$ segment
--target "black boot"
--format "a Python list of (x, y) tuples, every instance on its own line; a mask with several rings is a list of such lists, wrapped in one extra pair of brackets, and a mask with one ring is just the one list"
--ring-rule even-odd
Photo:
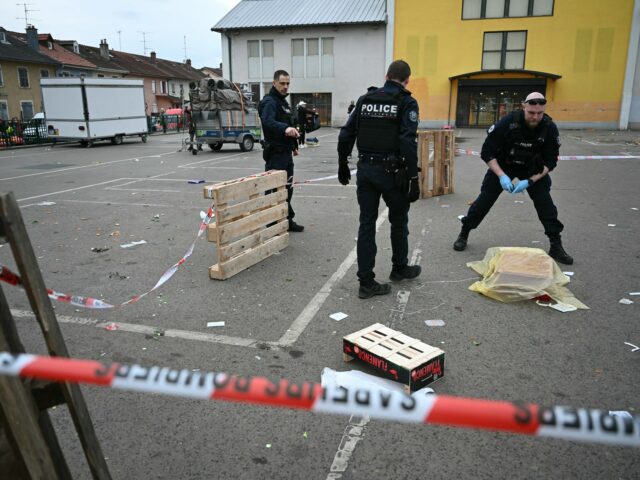
[(404, 265), (400, 267), (394, 266), (389, 276), (390, 280), (395, 281), (400, 281), (406, 279), (413, 279), (419, 276), (421, 272), (421, 267), (418, 265)]
[(569, 265), (573, 265), (573, 259), (564, 249), (560, 237), (556, 237), (554, 238), (550, 238), (550, 249), (548, 254), (558, 262), (564, 264)]
[(464, 251), (466, 248), (470, 229), (467, 228), (463, 226), (459, 235), (453, 245), (454, 250), (459, 251)]
[(371, 283), (365, 285), (361, 283), (359, 289), (359, 298), (363, 299), (367, 299), (377, 295), (383, 295), (387, 294), (391, 292), (391, 286), (387, 283), (380, 284), (374, 280), (371, 280)]
[(291, 232), (300, 232), (304, 231), (304, 226), (300, 225), (296, 223), (292, 220), (289, 220), (289, 224), (288, 231)]

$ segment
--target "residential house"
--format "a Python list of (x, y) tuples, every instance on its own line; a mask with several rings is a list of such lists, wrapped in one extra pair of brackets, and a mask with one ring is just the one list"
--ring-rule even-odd
[(270, 91), (274, 71), (282, 69), (291, 74), (290, 103), (295, 105), (302, 100), (317, 110), (323, 125), (341, 125), (346, 121), (349, 102), (364, 93), (370, 85), (383, 85), (387, 65), (391, 62), (390, 35), (387, 26), (386, 0), (299, 0), (293, 3), (277, 0), (245, 1), (239, 3), (211, 29), (221, 33), (224, 77), (238, 84), (246, 84), (257, 99)]
[(594, 0), (460, 0), (445, 2), (434, 0), (388, 0), (390, 27), (394, 32), (394, 57), (406, 59), (411, 65), (413, 74), (409, 87), (420, 104), (421, 124), (432, 128), (454, 123), (457, 127), (486, 127), (519, 106), (529, 91), (539, 91), (548, 97), (547, 111), (562, 128), (615, 128), (640, 127), (640, 66), (638, 52), (640, 25), (640, 2), (632, 0), (613, 0), (606, 2)]
[(103, 40), (104, 48), (110, 52), (111, 60), (121, 68), (127, 71), (126, 77), (143, 79), (144, 85), (146, 110), (148, 115), (156, 114), (162, 109), (167, 109), (175, 107), (181, 107), (184, 100), (188, 99), (189, 86), (190, 82), (199, 80), (202, 76), (201, 72), (191, 66), (190, 59), (184, 64), (158, 58), (155, 52), (151, 52), (149, 57), (119, 51), (109, 50), (105, 40)]
[(39, 53), (38, 49), (31, 48), (22, 41), (0, 26), (0, 119), (5, 121), (14, 118), (24, 121), (30, 120), (35, 113), (43, 110), (42, 96), (39, 82), (40, 78), (53, 77), (60, 63), (46, 55)]
[(206, 67), (206, 66), (199, 69), (202, 72), (203, 76), (207, 76), (214, 79), (218, 79), (223, 78), (222, 64), (219, 68), (211, 67)]
[(94, 72), (94, 76), (100, 78), (122, 78), (130, 72), (115, 62), (114, 57), (109, 50), (106, 40), (102, 40), (99, 47), (94, 47), (86, 45), (78, 44), (74, 41), (59, 41), (57, 42), (66, 48), (75, 48), (77, 44), (77, 54), (87, 61), (95, 65), (98, 69)]
[(51, 34), (38, 34), (36, 27), (29, 25), (26, 30), (26, 34), (12, 32), (13, 35), (21, 39), (31, 48), (57, 61), (59, 65), (56, 71), (56, 77), (93, 77), (98, 69), (96, 65), (86, 60), (79, 55), (79, 45), (74, 41), (65, 41), (66, 44), (71, 43), (71, 51), (64, 47), (53, 38)]

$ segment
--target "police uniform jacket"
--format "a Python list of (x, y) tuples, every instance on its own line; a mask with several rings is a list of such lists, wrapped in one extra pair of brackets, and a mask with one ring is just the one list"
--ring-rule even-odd
[[(408, 176), (417, 178), (417, 131), (419, 115), (418, 103), (403, 85), (395, 81), (387, 80), (383, 87), (370, 91), (359, 98), (345, 125), (341, 129), (338, 141), (338, 151), (340, 159), (350, 157), (354, 144), (357, 140), (358, 150), (360, 155), (370, 154), (375, 156), (394, 155), (405, 160)], [(378, 131), (374, 139), (366, 139), (362, 136), (366, 125), (368, 131)]]
[(269, 144), (278, 147), (283, 148), (289, 151), (293, 151), (296, 146), (296, 139), (284, 136), (287, 128), (291, 127), (295, 124), (291, 108), (285, 98), (273, 86), (269, 92), (260, 102), (258, 108), (259, 115), (261, 120), (264, 140)]
[(556, 167), (559, 153), (560, 141), (557, 127), (550, 117), (544, 113), (543, 118), (536, 128), (531, 129), (524, 123), (524, 111), (520, 110), (508, 114), (488, 129), (488, 135), (482, 147), (481, 158), (487, 163), (493, 158), (497, 159), (501, 168), (512, 175), (520, 173), (529, 176), (541, 172), (544, 165), (551, 171)]

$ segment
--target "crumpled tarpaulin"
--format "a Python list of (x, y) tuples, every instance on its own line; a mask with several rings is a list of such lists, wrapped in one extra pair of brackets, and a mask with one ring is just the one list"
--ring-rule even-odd
[(555, 261), (544, 251), (538, 248), (516, 247), (493, 247), (488, 249), (483, 260), (468, 263), (466, 265), (484, 277), (473, 284), (468, 289), (505, 303), (534, 299), (539, 296), (546, 294), (557, 302), (572, 305), (579, 309), (590, 308), (578, 300), (565, 286), (570, 282), (570, 278), (562, 272)]

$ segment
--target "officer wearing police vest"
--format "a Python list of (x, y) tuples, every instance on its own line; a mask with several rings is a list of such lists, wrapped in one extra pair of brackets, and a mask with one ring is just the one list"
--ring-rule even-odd
[(285, 70), (277, 70), (273, 77), (273, 85), (269, 92), (259, 103), (258, 110), (261, 121), (264, 136), (263, 147), (263, 158), (265, 162), (265, 171), (274, 170), (283, 170), (287, 171), (288, 211), (289, 232), (302, 232), (305, 228), (293, 221), (295, 213), (291, 205), (293, 190), (292, 184), (294, 171), (293, 154), (297, 154), (299, 132), (295, 127), (296, 119), (286, 99), (290, 83), (290, 76)]
[(389, 284), (376, 282), (374, 271), (377, 247), (375, 237), (380, 197), (384, 200), (389, 210), (389, 221), (391, 225), (392, 269), (389, 278), (393, 281), (416, 278), (422, 271), (419, 265), (408, 266), (408, 220), (409, 204), (419, 198), (419, 191), (416, 136), (419, 116), (418, 104), (406, 88), (411, 73), (410, 66), (401, 59), (391, 63), (388, 69), (384, 87), (369, 89), (367, 94), (359, 98), (345, 125), (340, 132), (338, 142), (339, 167), (338, 176), (341, 185), (347, 185), (351, 177), (348, 160), (356, 143), (358, 150), (357, 177), (357, 197), (360, 208), (360, 222), (357, 241), (358, 278), (360, 283), (359, 298), (366, 298), (387, 294), (392, 290)]
[(541, 93), (533, 92), (527, 96), (522, 105), (522, 109), (511, 113), (489, 128), (487, 137), (482, 147), (481, 156), (489, 168), (484, 178), (479, 196), (471, 205), (466, 216), (462, 218), (462, 229), (453, 246), (454, 250), (461, 251), (466, 248), (469, 232), (478, 226), (503, 191), (515, 194), (526, 191), (532, 200), (538, 216), (550, 241), (549, 255), (558, 262), (569, 265), (573, 263), (573, 259), (564, 249), (560, 238), (564, 227), (558, 219), (557, 209), (550, 195), (551, 181), (549, 173), (556, 167), (559, 153), (560, 142), (558, 129), (550, 117), (544, 113), (546, 100)]

